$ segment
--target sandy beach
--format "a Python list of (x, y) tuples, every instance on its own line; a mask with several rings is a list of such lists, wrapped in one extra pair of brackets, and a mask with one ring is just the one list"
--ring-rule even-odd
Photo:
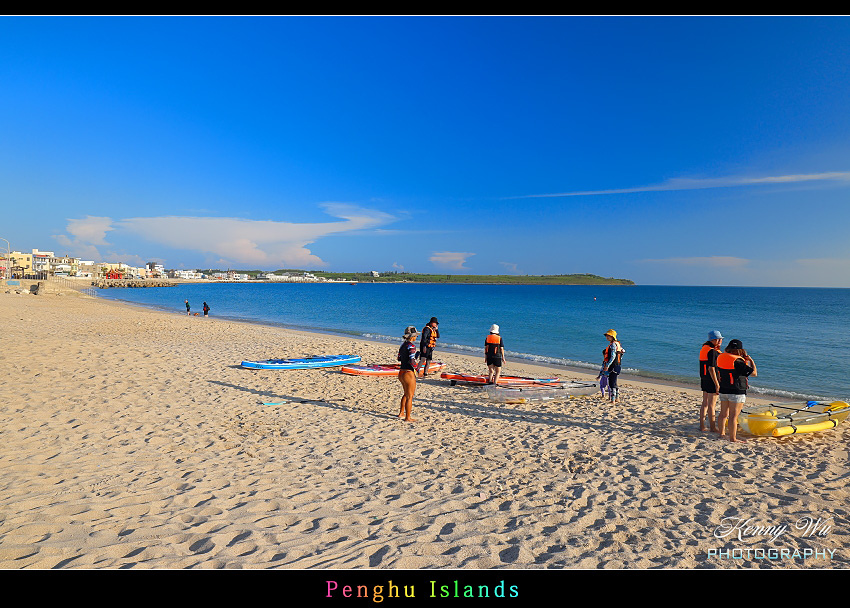
[[(0, 294), (3, 336), (0, 371), (0, 567), (8, 569), (183, 569), (187, 568), (304, 569), (847, 568), (850, 564), (849, 423), (830, 431), (777, 439), (746, 437), (746, 444), (733, 444), (698, 430), (699, 391), (622, 378), (621, 403), (615, 407), (595, 397), (522, 404), (493, 404), (479, 387), (453, 386), (436, 376), (418, 382), (414, 405), (415, 425), (396, 419), (401, 391), (397, 379), (347, 376), (336, 370), (244, 370), (240, 360), (357, 353), (365, 363), (395, 362), (396, 345), (151, 310), (85, 296)], [(434, 356), (454, 372), (481, 374), (484, 359), (439, 351)], [(566, 379), (590, 379), (589, 375), (508, 361), (504, 374), (535, 376), (557, 374)]]

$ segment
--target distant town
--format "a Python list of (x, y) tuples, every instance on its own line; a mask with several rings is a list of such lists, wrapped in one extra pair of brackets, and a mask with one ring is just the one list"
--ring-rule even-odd
[[(119, 279), (123, 280), (140, 279), (208, 280), (241, 281), (256, 280), (301, 282), (310, 281), (333, 281), (334, 278), (316, 275), (305, 271), (290, 271), (279, 274), (270, 272), (266, 273), (258, 271), (244, 272), (229, 270), (202, 271), (198, 270), (167, 269), (159, 263), (150, 262), (141, 267), (136, 267), (120, 262), (97, 262), (69, 256), (58, 256), (53, 252), (34, 249), (29, 253), (14, 251), (8, 252), (0, 263), (0, 275), (15, 279), (42, 279), (50, 276), (63, 277), (72, 277), (96, 280), (101, 279)], [(335, 280), (350, 281), (341, 277)], [(380, 274), (373, 271), (374, 277)]]
[(57, 256), (52, 252), (33, 249), (31, 253), (7, 250), (0, 260), (0, 278), (25, 279), (45, 279), (51, 277), (72, 277), (102, 282), (160, 280), (205, 281), (333, 282), (400, 282), (467, 283), (549, 284), (574, 285), (634, 285), (633, 281), (627, 279), (607, 278), (591, 274), (534, 275), (477, 275), (409, 273), (394, 271), (342, 272), (291, 270), (282, 269), (272, 272), (257, 270), (198, 270), (168, 269), (156, 262), (150, 262), (141, 267), (134, 267), (122, 262), (97, 262), (69, 256)]

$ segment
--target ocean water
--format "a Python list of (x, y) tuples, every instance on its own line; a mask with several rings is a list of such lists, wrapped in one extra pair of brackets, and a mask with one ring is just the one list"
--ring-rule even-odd
[(346, 283), (195, 283), (161, 288), (95, 290), (98, 296), (185, 314), (184, 299), (188, 299), (194, 312), (201, 312), (203, 300), (210, 304), (212, 316), (299, 329), (326, 332), (398, 343), (405, 327), (411, 324), (421, 329), (433, 315), (439, 318), (440, 337), (436, 357), (441, 348), (481, 355), (490, 324), (499, 323), (509, 361), (518, 359), (597, 370), (601, 364), (605, 330), (615, 329), (626, 352), (623, 361), (623, 377), (640, 376), (698, 385), (698, 351), (710, 330), (718, 329), (726, 340), (738, 338), (757, 363), (759, 375), (750, 379), (751, 391), (780, 399), (849, 399), (846, 329), (850, 326), (850, 289), (659, 286), (567, 286)]

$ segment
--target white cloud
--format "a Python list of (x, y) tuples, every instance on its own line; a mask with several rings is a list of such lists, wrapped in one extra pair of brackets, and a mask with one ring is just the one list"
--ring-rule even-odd
[(87, 216), (81, 219), (68, 219), (67, 232), (72, 236), (64, 235), (53, 235), (54, 239), (65, 248), (66, 253), (85, 259), (89, 259), (97, 261), (103, 259), (98, 246), (111, 246), (106, 240), (106, 233), (113, 230), (111, 218), (107, 217)]
[(112, 226), (112, 220), (108, 217), (87, 216), (82, 219), (68, 219), (67, 231), (73, 236), (75, 241), (82, 242), (93, 245), (109, 245), (106, 241), (106, 233), (114, 229)]
[(434, 252), (428, 260), (436, 265), (458, 270), (468, 268), (464, 266), (466, 259), (476, 254), (465, 252)]
[(795, 174), (778, 176), (758, 177), (727, 177), (702, 179), (682, 178), (671, 179), (661, 184), (617, 189), (612, 189), (529, 195), (508, 198), (538, 198), (588, 196), (663, 191), (690, 190), (755, 185), (799, 183), (804, 182), (829, 180), (836, 181), (850, 181), (850, 172), (825, 172), (813, 174)]
[(396, 220), (392, 215), (341, 203), (327, 203), (322, 206), (326, 212), (342, 221), (315, 223), (297, 223), (267, 220), (249, 220), (237, 218), (191, 217), (172, 216), (168, 217), (130, 218), (116, 222), (116, 226), (156, 243), (177, 249), (192, 250), (219, 257), (231, 263), (245, 264), (258, 267), (286, 266), (305, 267), (326, 266), (325, 262), (306, 247), (321, 237), (376, 227)]
[(503, 262), (499, 262), (507, 271), (513, 274), (519, 274), (518, 265), (515, 263)]

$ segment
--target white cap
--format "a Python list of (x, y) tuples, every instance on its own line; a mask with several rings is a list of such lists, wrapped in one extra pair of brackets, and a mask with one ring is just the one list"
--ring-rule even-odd
[(497, 324), (493, 324), (490, 328), (490, 333), (494, 333), (498, 334), (500, 330), (499, 326)]

